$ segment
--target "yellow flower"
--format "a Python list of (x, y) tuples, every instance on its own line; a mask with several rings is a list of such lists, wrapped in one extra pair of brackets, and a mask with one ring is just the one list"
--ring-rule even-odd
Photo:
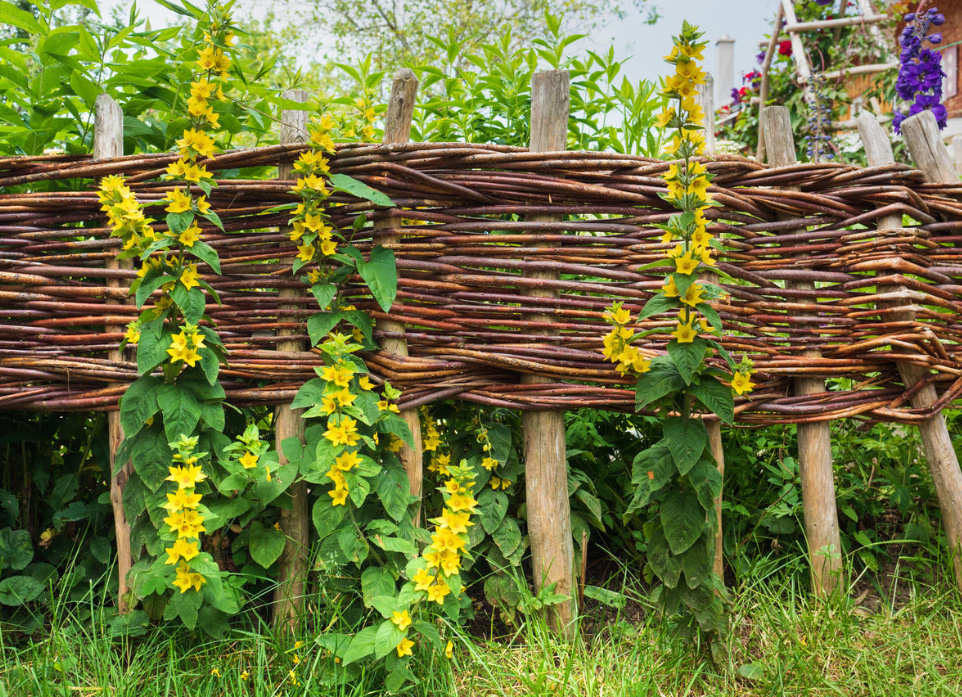
[(315, 250), (312, 244), (311, 243), (300, 245), (296, 248), (298, 249), (297, 259), (306, 262), (311, 262), (314, 256)]
[(656, 117), (655, 122), (656, 125), (661, 128), (666, 128), (669, 122), (674, 118), (676, 114), (674, 109), (667, 109), (663, 111)]
[(704, 60), (702, 54), (705, 44), (697, 45), (682, 44), (680, 47), (680, 54), (694, 60)]
[(461, 511), (465, 511), (472, 514), (476, 512), (477, 501), (473, 497), (463, 494), (458, 493), (450, 496), (447, 502), (447, 506), (453, 511), (457, 512)]
[(176, 512), (164, 518), (164, 522), (180, 537), (189, 538), (196, 537), (202, 532), (207, 532), (203, 525), (204, 517), (194, 510), (183, 510), (185, 511)]
[(451, 659), (453, 655), (453, 645), (452, 641), (448, 641), (444, 650), (444, 654), (446, 658)]
[(213, 156), (215, 152), (214, 142), (204, 131), (192, 129), (184, 130), (182, 139), (175, 141), (180, 149), (180, 155), (182, 159), (186, 159), (191, 156), (192, 152), (202, 157), (208, 158)]
[(714, 237), (703, 228), (694, 231), (691, 240), (692, 244), (695, 249), (702, 249), (710, 247), (710, 242)]
[(358, 455), (357, 451), (352, 450), (341, 454), (335, 458), (335, 467), (341, 471), (349, 471), (361, 463), (361, 459)]
[(425, 569), (421, 569), (417, 571), (412, 579), (415, 584), (415, 590), (420, 591), (427, 591), (430, 586), (434, 581), (434, 577)]
[(681, 297), (681, 302), (692, 307), (693, 307), (703, 301), (702, 295), (704, 287), (696, 282), (691, 284), (686, 291), (683, 297)]
[(321, 372), (321, 378), (338, 386), (345, 388), (349, 386), (351, 379), (355, 373), (353, 365), (343, 361), (331, 366), (325, 366)]
[(164, 563), (169, 565), (177, 564), (179, 560), (189, 561), (200, 553), (195, 542), (190, 542), (182, 538), (178, 538), (174, 543), (172, 547), (166, 549), (168, 556), (168, 560)]
[(165, 200), (172, 202), (164, 209), (168, 212), (173, 213), (185, 212), (191, 209), (191, 197), (181, 189), (174, 189), (166, 193)]
[(675, 284), (673, 276), (669, 276), (666, 284), (662, 288), (663, 294), (667, 297), (678, 297), (679, 293), (676, 285)]
[(127, 325), (127, 328), (124, 337), (128, 342), (128, 343), (135, 344), (139, 342), (140, 335), (139, 326), (139, 322), (133, 321)]
[(499, 462), (495, 459), (488, 457), (484, 457), (481, 463), (482, 467), (489, 471), (498, 466)]
[(500, 478), (493, 476), (490, 481), (490, 485), (493, 490), (497, 490), (500, 486), (501, 482)]
[(188, 248), (193, 246), (195, 242), (199, 241), (202, 234), (202, 229), (195, 224), (192, 224), (181, 233), (178, 237), (179, 243)]
[(414, 642), (409, 639), (403, 638), (396, 648), (398, 656), (401, 657), (412, 655), (412, 647), (414, 646)]
[(436, 533), (432, 535), (432, 545), (440, 552), (447, 550), (457, 552), (465, 547), (465, 542), (449, 528), (442, 528), (438, 527)]
[(336, 506), (339, 505), (345, 505), (348, 493), (348, 489), (337, 489), (327, 492), (332, 498), (332, 505)]
[(676, 338), (679, 343), (691, 343), (697, 335), (698, 333), (693, 327), (691, 323), (685, 323), (678, 321), (676, 329), (672, 332), (672, 336)]
[(685, 275), (689, 275), (694, 272), (698, 265), (698, 259), (693, 259), (690, 251), (675, 259), (676, 267), (678, 272)]
[(320, 147), (329, 152), (334, 152), (335, 148), (334, 142), (329, 133), (317, 131), (311, 133), (311, 143)]
[(206, 583), (206, 579), (198, 573), (189, 571), (191, 570), (185, 564), (177, 567), (177, 576), (173, 582), (173, 585), (179, 588), (181, 593), (185, 593), (189, 588), (194, 587), (195, 591), (200, 591), (202, 585)]
[(359, 387), (363, 390), (373, 390), (374, 386), (371, 382), (369, 378), (365, 375), (359, 379)]
[(439, 579), (439, 581), (427, 589), (428, 596), (428, 600), (436, 602), (439, 604), (443, 604), (445, 596), (446, 596), (451, 592), (449, 586), (444, 582)]
[(194, 164), (188, 164), (183, 167), (183, 178), (188, 181), (198, 183), (202, 179), (207, 179), (212, 178), (212, 174), (206, 169), (206, 167)]
[(455, 534), (466, 533), (468, 527), (475, 524), (469, 521), (470, 515), (467, 513), (457, 513), (444, 509), (440, 518), (442, 526), (449, 529)]
[(179, 280), (188, 290), (199, 285), (198, 280), (199, 277), (196, 264), (192, 264), (185, 268), (181, 275)]
[(239, 458), (240, 464), (246, 469), (250, 469), (256, 467), (259, 460), (259, 456), (253, 453), (249, 452), (245, 452), (245, 454)]
[(344, 415), (336, 425), (333, 418), (328, 421), (328, 428), (324, 435), (333, 445), (344, 445), (352, 447), (358, 442), (359, 438), (356, 429), (357, 421)]
[(626, 309), (620, 306), (613, 306), (605, 311), (605, 318), (616, 324), (623, 325), (628, 324), (631, 320), (630, 312)]
[(169, 470), (170, 475), (164, 481), (172, 481), (177, 484), (179, 488), (189, 488), (206, 479), (206, 475), (202, 473), (202, 469), (200, 465), (192, 466), (189, 465), (184, 467), (170, 467)]
[(175, 492), (166, 494), (168, 501), (162, 507), (167, 510), (193, 509), (197, 507), (201, 499), (201, 495), (194, 493), (188, 493), (188, 489), (178, 488)]
[(405, 631), (412, 623), (408, 610), (404, 610), (402, 611), (394, 611), (391, 620), (401, 631)]
[(337, 246), (335, 241), (331, 239), (323, 240), (320, 245), (320, 250), (324, 256), (331, 256), (335, 254)]
[(196, 82), (191, 82), (190, 89), (191, 96), (200, 99), (209, 99), (214, 92), (215, 85), (211, 83), (206, 78), (202, 78)]
[(447, 576), (457, 573), (461, 565), (461, 558), (458, 553), (446, 549), (445, 551), (438, 553), (437, 563), (442, 572)]
[(196, 202), (199, 213), (204, 214), (208, 212), (210, 208), (210, 203), (206, 199), (204, 195), (201, 195)]
[(750, 379), (750, 373), (739, 371), (733, 375), (731, 382), (731, 386), (739, 396), (751, 391), (756, 386)]

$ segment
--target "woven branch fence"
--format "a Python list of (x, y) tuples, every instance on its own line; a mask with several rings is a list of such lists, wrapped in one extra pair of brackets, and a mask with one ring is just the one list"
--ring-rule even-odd
[[(348, 233), (355, 217), (404, 219), (401, 229), (366, 227), (353, 239), (363, 251), (385, 235), (401, 235), (394, 248), (400, 278), (397, 302), (386, 316), (357, 285), (346, 294), (376, 319), (403, 323), (403, 332), (376, 331), (376, 338), (406, 338), (410, 358), (378, 351), (364, 356), (372, 372), (404, 389), (404, 407), (450, 398), (521, 409), (634, 409), (634, 393), (601, 354), (604, 308), (619, 299), (635, 314), (662, 284), (667, 266), (643, 268), (666, 255), (658, 224), (674, 210), (663, 201), (665, 162), (610, 153), (582, 152), (535, 153), (512, 147), (439, 143), (340, 147), (331, 171), (349, 174), (391, 197), (397, 207), (390, 211), (339, 193), (330, 200), (332, 220)], [(856, 416), (880, 421), (919, 422), (962, 396), (962, 186), (927, 184), (921, 172), (903, 164), (864, 168), (832, 164), (805, 164), (771, 169), (744, 157), (722, 156), (705, 161), (719, 206), (710, 210), (711, 231), (725, 241), (716, 267), (730, 277), (720, 282), (730, 297), (716, 306), (724, 323), (724, 347), (755, 360), (757, 389), (736, 405), (742, 423), (800, 423)], [(111, 410), (136, 374), (135, 362), (107, 359), (123, 336), (112, 328), (137, 318), (125, 288), (108, 288), (107, 279), (133, 279), (135, 271), (105, 268), (120, 250), (101, 217), (94, 181), (107, 174), (124, 174), (142, 202), (158, 202), (171, 186), (159, 179), (172, 153), (93, 160), (85, 155), (0, 158), (0, 409), (39, 410)], [(229, 401), (239, 405), (286, 403), (322, 360), (315, 352), (278, 352), (284, 329), (306, 334), (305, 319), (317, 309), (313, 296), (277, 298), (280, 290), (307, 287), (289, 271), (296, 252), (276, 228), (287, 220), (293, 182), (243, 178), (246, 168), (273, 168), (304, 150), (296, 144), (227, 152), (205, 163), (221, 177), (210, 199), (227, 232), (209, 226), (204, 235), (221, 257), (223, 275), (203, 274), (220, 295), (223, 305), (207, 304), (231, 355), (222, 374)], [(794, 397), (790, 378), (801, 376), (843, 378), (831, 392)], [(928, 379), (905, 391), (895, 361), (930, 370)], [(928, 409), (911, 408), (910, 397), (928, 383), (936, 383), (941, 398)], [(912, 220), (906, 227), (878, 231), (878, 220), (894, 213)], [(639, 347), (654, 354), (664, 350), (666, 334), (653, 334)], [(674, 323), (665, 314), (642, 322), (642, 330)], [(526, 222), (530, 214), (564, 216), (560, 222)], [(556, 290), (557, 299), (522, 294), (538, 288)], [(558, 272), (560, 281), (525, 277), (537, 271)], [(550, 381), (522, 385), (521, 374), (540, 375)], [(792, 289), (800, 280), (814, 283), (815, 289)], [(908, 307), (916, 314), (911, 322), (899, 317)]]

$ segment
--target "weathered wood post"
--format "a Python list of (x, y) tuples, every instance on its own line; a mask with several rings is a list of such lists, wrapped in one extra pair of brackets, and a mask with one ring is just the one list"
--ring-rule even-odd
[[(568, 492), (564, 413), (560, 411), (525, 410), (522, 414), (525, 461), (527, 521), (532, 554), (533, 577), (537, 589), (555, 583), (555, 592), (573, 597), (573, 547)], [(568, 71), (540, 71), (534, 74), (531, 85), (530, 152), (555, 152), (565, 150), (567, 143), (570, 86)], [(570, 635), (572, 623), (573, 602), (551, 606), (548, 615), (549, 624), (556, 630)], [(547, 288), (523, 290), (524, 295), (540, 298), (557, 298), (557, 291)], [(531, 279), (558, 280), (558, 273), (545, 271), (527, 271), (523, 276)], [(536, 375), (521, 375), (522, 384), (539, 384), (553, 381)], [(551, 322), (551, 316), (541, 313), (528, 313), (526, 317), (535, 322)], [(527, 215), (526, 221), (556, 221), (559, 216)]]
[[(830, 423), (824, 421), (811, 424), (799, 424), (797, 428), (799, 459), (804, 512), (804, 521), (811, 566), (812, 591), (819, 595), (828, 595), (838, 586), (841, 579), (841, 551), (831, 447)], [(796, 164), (795, 148), (789, 110), (781, 105), (763, 109), (761, 126), (764, 130), (764, 141), (770, 165), (777, 167)], [(799, 377), (793, 380), (796, 395), (810, 395), (826, 392), (824, 379)], [(793, 290), (812, 291), (816, 288), (813, 282), (787, 282), (787, 288)], [(818, 350), (805, 350), (804, 356), (820, 357)], [(809, 304), (814, 307), (816, 300), (813, 296)], [(817, 316), (815, 311), (806, 316)]]
[[(939, 411), (918, 425), (926, 456), (943, 517), (957, 586), (962, 591), (962, 471), (948, 431), (943, 413)], [(917, 165), (931, 182), (951, 184), (958, 184), (959, 178), (947, 149), (943, 142), (935, 119), (930, 111), (924, 111), (903, 121), (901, 128), (910, 152)], [(876, 122), (874, 129), (860, 118), (859, 124), (870, 165), (875, 157), (881, 162), (891, 159), (891, 146)], [(910, 363), (899, 363), (898, 368), (906, 389), (929, 377), (929, 370)], [(927, 410), (935, 403), (938, 397), (935, 387), (928, 383), (911, 398), (912, 407)], [(915, 321), (915, 312), (909, 302), (904, 302), (908, 307), (894, 318), (898, 321)], [(888, 222), (894, 227), (901, 227), (901, 217), (896, 215)]]
[[(273, 620), (278, 628), (294, 629), (302, 610), (308, 566), (307, 551), (309, 544), (309, 522), (307, 483), (302, 481), (292, 485), (290, 490), (292, 507), (280, 509), (279, 527), (288, 539), (279, 562), (277, 584), (274, 593)], [(281, 405), (276, 409), (274, 417), (275, 433), (275, 446), (281, 466), (287, 463), (281, 445), (285, 439), (293, 437), (304, 442), (304, 424), (300, 409), (293, 409), (288, 405)], [(304, 109), (282, 111), (279, 136), (281, 145), (307, 142), (308, 112)], [(279, 337), (285, 337), (276, 345), (280, 353), (305, 352), (308, 348), (295, 329), (282, 328), (278, 332)], [(303, 289), (285, 288), (279, 291), (280, 310), (303, 311), (303, 306), (296, 304), (285, 304), (284, 300), (305, 296)], [(281, 95), (284, 99), (304, 103), (308, 98), (306, 90), (287, 90)], [(279, 163), (277, 176), (281, 181), (291, 178), (293, 171), (292, 161)], [(282, 225), (280, 232), (286, 235), (290, 228)], [(284, 246), (296, 246), (294, 242), (286, 241)]]
[[(110, 502), (113, 510), (118, 563), (119, 584), (118, 591), (118, 609), (120, 613), (125, 613), (132, 609), (128, 594), (127, 576), (133, 563), (130, 534), (130, 525), (126, 518), (123, 505), (123, 492), (132, 471), (132, 465), (128, 460), (119, 470), (115, 459), (117, 450), (124, 439), (119, 410), (108, 412), (108, 434), (109, 462), (111, 470), (110, 489)], [(123, 112), (113, 98), (105, 93), (99, 95), (95, 101), (94, 120), (93, 159), (105, 159), (123, 156)], [(108, 258), (104, 265), (109, 269), (132, 268), (132, 261)], [(108, 360), (115, 363), (123, 360), (122, 352), (116, 347), (108, 352)], [(120, 279), (108, 278), (106, 284), (108, 288), (121, 288), (126, 284)], [(124, 331), (124, 327), (106, 326), (107, 333)]]
[[(387, 108), (382, 145), (387, 145), (408, 143), (419, 81), (410, 69), (404, 68), (399, 70), (395, 75)], [(423, 462), (421, 428), (418, 409), (402, 409), (401, 414), (414, 436), (414, 449), (402, 445), (399, 455), (409, 480), (411, 493), (420, 498), (422, 492)], [(400, 216), (389, 216), (374, 223), (375, 230), (391, 230), (374, 239), (386, 248), (396, 247), (400, 238), (396, 231)], [(383, 341), (383, 351), (404, 358), (409, 355), (406, 339), (402, 336), (388, 336)], [(388, 319), (379, 322), (379, 328), (385, 331), (400, 334), (404, 328), (402, 323)]]
[[(706, 74), (705, 83), (699, 87), (699, 101), (705, 114), (705, 156), (712, 157), (716, 156), (715, 123), (715, 117), (713, 96), (714, 80), (710, 74)], [(722, 520), (722, 513), (721, 509), (723, 495), (721, 491), (715, 500), (716, 518), (714, 573), (724, 582), (724, 560)], [(715, 459), (719, 473), (724, 477), (725, 463), (721, 432), (721, 424), (720, 419), (706, 423), (709, 440), (709, 446), (712, 454)], [(707, 283), (717, 283), (719, 277), (712, 273), (704, 273), (702, 280)]]

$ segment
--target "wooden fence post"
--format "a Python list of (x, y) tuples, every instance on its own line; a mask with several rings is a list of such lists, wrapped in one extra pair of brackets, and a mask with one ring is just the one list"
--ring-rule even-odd
[[(404, 68), (399, 70), (395, 75), (385, 118), (383, 145), (408, 143), (419, 81), (410, 69)], [(411, 493), (420, 498), (422, 493), (423, 469), (422, 439), (419, 414), (417, 408), (401, 410), (401, 415), (409, 427), (414, 438), (414, 449), (403, 444), (399, 454), (409, 480)], [(396, 247), (400, 238), (394, 231), (399, 217), (390, 216), (374, 223), (375, 230), (391, 230), (391, 232), (375, 239), (386, 248)], [(386, 337), (383, 342), (383, 351), (402, 357), (409, 356), (406, 338), (401, 337)], [(386, 318), (379, 323), (379, 328), (385, 331), (399, 333), (404, 332), (403, 324)], [(415, 519), (416, 525), (419, 518), (417, 513)]]
[[(110, 500), (113, 511), (118, 563), (119, 584), (118, 591), (118, 611), (122, 614), (132, 609), (128, 594), (127, 576), (132, 564), (132, 554), (129, 523), (126, 518), (123, 505), (123, 492), (132, 471), (132, 463), (128, 461), (117, 472), (116, 453), (124, 438), (119, 409), (108, 412), (108, 434), (109, 464), (111, 469), (110, 488)], [(112, 97), (103, 92), (95, 100), (94, 117), (93, 159), (105, 159), (123, 156), (123, 114), (121, 108)], [(132, 268), (132, 261), (108, 258), (104, 265), (109, 269)], [(115, 363), (123, 360), (122, 352), (118, 348), (108, 351), (108, 360)], [(119, 288), (125, 285), (121, 279), (108, 278), (106, 284), (108, 288)], [(124, 327), (108, 326), (106, 332), (122, 332)]]
[[(841, 551), (831, 447), (830, 423), (824, 421), (811, 424), (799, 424), (797, 428), (800, 472), (804, 510), (804, 521), (811, 566), (812, 590), (819, 595), (829, 595), (838, 585), (841, 579)], [(794, 165), (796, 161), (794, 140), (788, 108), (781, 106), (774, 106), (763, 109), (761, 126), (764, 130), (764, 141), (770, 164), (776, 167)], [(811, 395), (825, 392), (824, 379), (799, 377), (793, 380), (796, 395)], [(816, 285), (810, 282), (788, 282), (787, 289), (813, 291)], [(807, 350), (805, 356), (820, 357), (818, 350)]]
[[(699, 101), (705, 114), (705, 155), (712, 158), (716, 155), (714, 96), (714, 80), (711, 74), (706, 74), (705, 83), (699, 86)], [(715, 540), (714, 572), (724, 583), (724, 560), (722, 518), (722, 501), (723, 495), (721, 491), (715, 500), (716, 523)], [(722, 440), (720, 419), (706, 423), (711, 453), (716, 461), (718, 470), (724, 480), (725, 461)], [(718, 276), (712, 273), (704, 273), (702, 279), (705, 283), (718, 283)]]
[[(277, 584), (274, 593), (273, 619), (276, 627), (292, 629), (296, 627), (303, 605), (308, 567), (306, 554), (309, 544), (309, 517), (306, 482), (300, 481), (290, 487), (292, 507), (280, 510), (279, 527), (288, 539), (279, 562)], [(275, 433), (275, 446), (281, 467), (287, 463), (281, 444), (291, 436), (304, 442), (304, 424), (300, 409), (293, 409), (287, 404), (276, 408), (274, 417)], [(281, 145), (307, 142), (308, 112), (304, 109), (282, 111), (279, 137)], [(278, 342), (277, 350), (282, 353), (307, 351), (304, 340), (296, 337), (298, 330), (283, 328), (278, 331), (279, 337), (287, 337)], [(285, 299), (302, 297), (306, 294), (300, 289), (286, 288), (279, 291), (280, 311), (303, 310), (301, 305), (284, 303)], [(306, 90), (286, 90), (282, 95), (284, 99), (304, 103), (308, 98)], [(278, 167), (278, 180), (288, 180), (293, 174), (293, 162), (282, 162)], [(285, 235), (290, 230), (287, 226), (282, 226), (280, 231)], [(297, 243), (287, 241), (284, 246), (293, 246)]]
[[(522, 414), (525, 462), (527, 522), (532, 554), (533, 577), (536, 589), (555, 583), (555, 592), (573, 597), (573, 548), (568, 491), (564, 412), (558, 411), (524, 410)], [(570, 82), (568, 71), (538, 71), (533, 76), (531, 85), (530, 152), (555, 152), (565, 150), (567, 145)], [(573, 601), (551, 606), (548, 613), (549, 624), (556, 630), (569, 635), (572, 630)], [(524, 272), (524, 277), (547, 280), (558, 280), (558, 273), (543, 271)], [(524, 290), (524, 295), (542, 298), (558, 297), (556, 291), (549, 289)], [(536, 375), (521, 375), (522, 384), (539, 384), (553, 381)], [(559, 216), (527, 215), (526, 221), (556, 221)], [(552, 320), (546, 314), (533, 313), (528, 315), (530, 321), (547, 322)]]
[[(926, 457), (943, 516), (957, 586), (962, 591), (962, 471), (948, 431), (943, 414), (941, 409), (919, 425)], [(959, 184), (959, 178), (947, 149), (943, 142), (935, 119), (930, 111), (924, 111), (902, 122), (902, 131), (912, 157), (931, 183)], [(928, 369), (909, 363), (899, 363), (898, 368), (906, 389), (927, 378), (929, 373)], [(936, 402), (938, 395), (933, 384), (927, 384), (911, 398), (912, 407), (926, 409)], [(868, 155), (870, 148), (867, 141), (878, 142), (881, 135), (888, 147), (880, 159), (891, 158), (891, 147), (877, 123), (873, 130), (866, 120), (862, 136)], [(913, 308), (898, 313), (897, 321), (913, 321), (916, 315)], [(894, 216), (891, 222), (893, 227), (901, 227), (901, 216)], [(877, 134), (866, 137), (866, 132)], [(862, 118), (858, 122), (862, 130)], [(872, 149), (883, 149), (880, 145)]]

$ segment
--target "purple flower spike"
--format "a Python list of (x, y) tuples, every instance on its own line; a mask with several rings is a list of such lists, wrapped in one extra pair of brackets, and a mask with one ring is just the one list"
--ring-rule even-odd
[(942, 79), (944, 75), (941, 64), (942, 56), (937, 50), (922, 47), (926, 40), (932, 45), (938, 45), (944, 40), (941, 33), (927, 34), (931, 26), (940, 26), (946, 19), (934, 7), (922, 13), (909, 13), (904, 17), (907, 23), (900, 37), (901, 52), (899, 73), (896, 83), (896, 91), (901, 101), (910, 102), (908, 112), (896, 111), (893, 120), (893, 126), (896, 133), (900, 133), (903, 119), (926, 110), (932, 111), (941, 129), (945, 127), (947, 118), (946, 108), (942, 105)]

